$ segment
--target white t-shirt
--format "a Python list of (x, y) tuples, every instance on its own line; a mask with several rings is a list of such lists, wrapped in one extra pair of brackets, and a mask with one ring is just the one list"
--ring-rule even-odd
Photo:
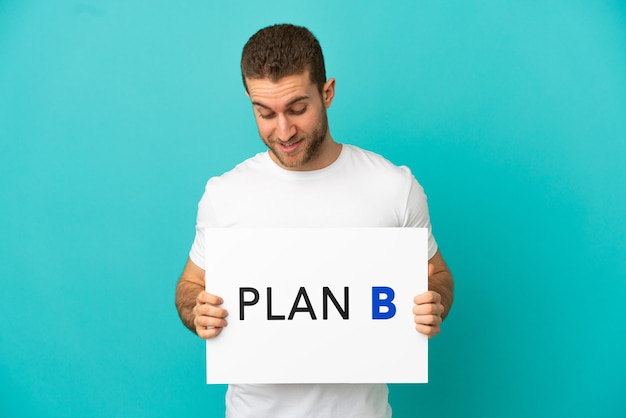
[[(437, 244), (432, 234), (425, 193), (408, 168), (395, 166), (381, 156), (350, 145), (343, 145), (338, 159), (326, 168), (313, 171), (297, 171), (285, 170), (272, 161), (267, 151), (260, 153), (238, 165), (232, 170), (207, 182), (205, 192), (199, 204), (195, 239), (190, 252), (190, 259), (201, 268), (205, 269), (204, 237), (214, 227), (428, 227), (428, 258), (437, 252)], [(383, 384), (300, 384), (296, 385), (230, 385), (226, 396), (227, 418), (296, 418), (301, 417), (382, 418), (391, 416), (387, 386)], [(276, 252), (288, 251), (287, 247)]]

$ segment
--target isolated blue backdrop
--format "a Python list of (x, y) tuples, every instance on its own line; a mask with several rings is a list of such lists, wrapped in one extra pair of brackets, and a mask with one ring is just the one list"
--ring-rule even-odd
[(337, 78), (337, 95), (329, 115), (334, 139), (380, 152), (396, 163), (409, 165), (428, 193), (435, 233), (456, 278), (457, 301), (441, 335), (430, 341), (430, 384), (390, 386), (395, 416), (482, 417), (626, 417), (625, 379), (626, 313), (626, 184), (623, 163), (626, 152), (626, 7), (620, 1), (483, 1), (303, 2), (131, 1), (0, 1), (0, 415), (4, 417), (135, 417), (222, 416), (225, 387), (204, 385), (204, 345), (180, 324), (173, 303), (174, 288), (193, 238), (196, 206), (207, 180), (262, 149), (237, 69), (241, 47), (255, 30), (272, 23), (288, 22), (310, 26), (324, 47), (329, 75)]

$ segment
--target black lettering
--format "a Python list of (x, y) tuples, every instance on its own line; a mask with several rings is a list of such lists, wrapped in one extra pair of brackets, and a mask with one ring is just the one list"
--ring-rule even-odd
[[(292, 320), (296, 312), (308, 312), (313, 320), (317, 319), (313, 309), (311, 305), (310, 300), (306, 291), (305, 287), (300, 287), (298, 294), (295, 300), (288, 318), (290, 320)], [(298, 307), (301, 298), (304, 298), (307, 307), (301, 307), (303, 308)]]
[(272, 291), (271, 287), (267, 287), (267, 319), (270, 320), (285, 320), (285, 316), (283, 315), (273, 315), (272, 312)]
[[(259, 300), (259, 295), (258, 291), (254, 288), (249, 287), (239, 288), (240, 302), (240, 320), (244, 320), (244, 306), (251, 306), (256, 304)], [(244, 294), (247, 292), (253, 294), (253, 300), (249, 301), (245, 301)]]
[(337, 300), (334, 295), (328, 287), (323, 287), (323, 318), (324, 320), (328, 319), (328, 299), (330, 299), (342, 318), (345, 320), (349, 319), (349, 287), (344, 287), (344, 307), (343, 309)]

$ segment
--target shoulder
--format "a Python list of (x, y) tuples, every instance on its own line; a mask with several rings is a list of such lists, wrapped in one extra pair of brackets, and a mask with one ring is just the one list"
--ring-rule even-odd
[(232, 169), (218, 176), (213, 177), (209, 179), (206, 185), (207, 189), (226, 187), (232, 187), (240, 184), (243, 185), (248, 184), (261, 176), (268, 171), (271, 161), (267, 152), (261, 152), (250, 158), (249, 158), (238, 164)]
[(383, 175), (386, 177), (409, 180), (413, 178), (411, 171), (407, 166), (399, 166), (393, 163), (381, 155), (371, 151), (352, 145), (344, 145), (348, 162), (352, 169), (378, 176)]

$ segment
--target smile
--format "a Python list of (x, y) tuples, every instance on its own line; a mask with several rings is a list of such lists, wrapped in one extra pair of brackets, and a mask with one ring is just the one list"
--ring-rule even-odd
[(278, 142), (277, 144), (278, 146), (281, 150), (282, 151), (286, 153), (291, 153), (295, 151), (299, 146), (299, 145), (302, 141), (302, 139), (292, 143), (282, 143)]

